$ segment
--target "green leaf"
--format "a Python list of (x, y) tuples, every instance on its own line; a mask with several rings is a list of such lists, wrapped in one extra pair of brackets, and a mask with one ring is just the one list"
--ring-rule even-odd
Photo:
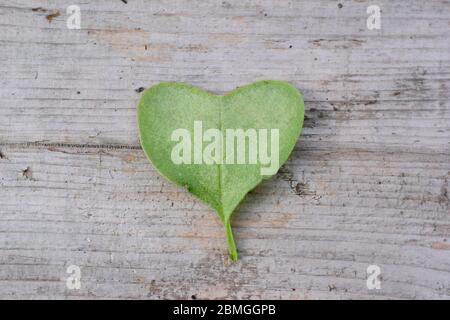
[[(234, 210), (247, 194), (261, 182), (273, 175), (286, 160), (293, 149), (300, 134), (304, 116), (304, 106), (302, 97), (294, 87), (284, 81), (259, 81), (237, 89), (230, 93), (222, 96), (213, 95), (194, 87), (177, 83), (160, 83), (144, 91), (138, 107), (138, 121), (141, 144), (146, 155), (157, 170), (170, 181), (184, 187), (214, 210), (224, 225), (230, 257), (233, 261), (237, 261), (237, 253), (231, 229), (231, 216)], [(226, 140), (227, 129), (241, 129), (249, 135), (240, 146), (236, 140)], [(267, 154), (256, 147), (257, 157), (256, 163), (251, 161), (251, 138), (262, 149), (264, 136), (267, 136)], [(241, 149), (245, 154), (244, 164), (237, 164), (237, 159), (231, 156), (232, 152), (236, 158)], [(203, 136), (208, 129), (216, 129), (209, 132), (220, 132), (222, 136), (213, 135)], [(271, 155), (269, 163), (263, 161), (262, 154)], [(279, 140), (272, 140), (277, 129)], [(278, 158), (274, 156), (278, 146)], [(258, 133), (251, 137), (250, 131)], [(229, 159), (235, 159), (233, 164)]]

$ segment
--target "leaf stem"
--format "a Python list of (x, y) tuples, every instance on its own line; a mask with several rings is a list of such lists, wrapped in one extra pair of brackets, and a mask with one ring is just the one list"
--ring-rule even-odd
[(231, 223), (230, 219), (228, 219), (225, 223), (225, 229), (227, 241), (227, 245), (228, 245), (230, 259), (234, 262), (236, 262), (238, 258), (238, 256), (237, 251), (232, 232)]

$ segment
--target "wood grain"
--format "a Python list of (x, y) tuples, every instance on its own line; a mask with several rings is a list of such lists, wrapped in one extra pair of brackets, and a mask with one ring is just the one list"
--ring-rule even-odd
[[(450, 92), (450, 5), (448, 1), (376, 1), (382, 9), (382, 30), (367, 30), (366, 23), (368, 1), (127, 1), (83, 1), (81, 30), (67, 30), (65, 9), (72, 1), (1, 1), (0, 6), (0, 298), (53, 299), (120, 298), (155, 299), (159, 298), (298, 299), (405, 299), (450, 298)], [(252, 191), (236, 212), (233, 222), (240, 259), (237, 264), (229, 264), (222, 227), (212, 211), (187, 193), (162, 179), (145, 158), (138, 143), (135, 108), (141, 94), (135, 90), (162, 81), (186, 82), (219, 94), (259, 79), (281, 79), (291, 82), (304, 94), (306, 105), (305, 128), (289, 161), (277, 176)], [(73, 264), (81, 267), (81, 290), (71, 290), (66, 287), (66, 268)], [(381, 268), (381, 290), (367, 290), (367, 266), (376, 264)], [(47, 14), (61, 13), (48, 21)]]

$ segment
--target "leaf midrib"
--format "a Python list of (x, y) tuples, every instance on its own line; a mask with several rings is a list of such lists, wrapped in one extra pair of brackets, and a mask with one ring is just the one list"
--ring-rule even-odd
[[(222, 220), (223, 224), (224, 223), (226, 222), (222, 198), (223, 198), (222, 189), (222, 164), (223, 158), (222, 160), (218, 165), (218, 171), (219, 197), (220, 213)], [(221, 133), (223, 133), (222, 128), (223, 130), (222, 115), (222, 110), (224, 103), (222, 98), (219, 98), (220, 103), (219, 104), (219, 128)], [(221, 150), (221, 155), (219, 156), (223, 157), (223, 141), (222, 139)]]

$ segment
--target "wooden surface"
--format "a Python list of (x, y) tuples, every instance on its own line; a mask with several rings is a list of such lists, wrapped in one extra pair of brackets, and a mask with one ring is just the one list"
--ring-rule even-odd
[[(450, 298), (450, 2), (442, 0), (378, 1), (230, 1), (81, 1), (81, 31), (66, 28), (66, 9), (73, 1), (38, 1), (0, 0), (0, 298), (125, 298), (330, 299), (392, 298), (397, 299)], [(291, 82), (304, 94), (306, 109), (305, 128), (288, 163), (276, 177), (256, 188), (236, 211), (233, 223), (240, 259), (235, 265), (228, 262), (224, 233), (214, 213), (190, 195), (162, 179), (145, 158), (138, 142), (134, 110), (141, 95), (134, 90), (163, 81), (187, 82), (218, 94), (259, 79), (281, 79)], [(366, 29), (366, 7), (374, 3), (381, 7), (381, 30)], [(81, 267), (81, 290), (71, 290), (66, 286), (68, 265)], [(380, 266), (381, 290), (369, 290), (366, 285), (368, 265)]]

